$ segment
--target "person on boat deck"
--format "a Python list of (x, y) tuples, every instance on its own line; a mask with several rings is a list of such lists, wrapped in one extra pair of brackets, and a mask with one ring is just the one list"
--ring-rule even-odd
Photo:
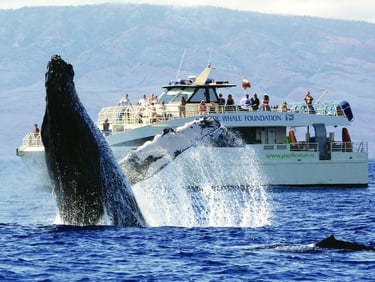
[(124, 97), (121, 98), (118, 104), (120, 106), (124, 106), (124, 107), (128, 106), (130, 102), (129, 97), (127, 92), (126, 94), (125, 92)]
[(214, 102), (212, 100), (209, 104), (209, 113), (215, 113), (216, 111), (216, 106)]
[(179, 103), (179, 115), (180, 119), (182, 117), (186, 117), (186, 101), (184, 97), (185, 96), (182, 96)]
[(125, 106), (124, 113), (126, 117), (126, 121), (130, 123), (131, 116), (130, 118), (131, 113), (133, 113), (133, 106), (131, 102), (130, 101), (126, 107)]
[(150, 118), (152, 122), (156, 121), (157, 113), (156, 107), (154, 103), (152, 102), (149, 108)]
[(162, 102), (160, 103), (158, 109), (160, 114), (165, 121), (166, 119), (166, 107), (164, 101), (160, 101)]
[(106, 135), (110, 134), (109, 133), (109, 128), (110, 124), (108, 120), (109, 119), (105, 119), (105, 121), (103, 123), (103, 133)]
[(148, 106), (148, 100), (146, 95), (142, 95), (144, 96), (138, 101), (140, 106), (143, 108), (144, 111)]
[(157, 96), (153, 93), (152, 93), (148, 100), (148, 104), (151, 105), (152, 103), (156, 103), (157, 101)]
[(37, 124), (34, 124), (33, 135), (34, 133), (34, 138), (38, 138), (40, 133), (40, 129), (39, 129)]
[(224, 106), (225, 104), (225, 98), (223, 98), (223, 94), (220, 93), (219, 95), (218, 102), (219, 107), (220, 106)]
[(312, 103), (313, 99), (312, 95), (311, 94), (309, 90), (305, 95), (304, 100), (306, 104), (306, 108), (308, 112), (313, 112), (314, 110)]
[(235, 106), (235, 104), (234, 100), (231, 94), (229, 94), (227, 99), (226, 106), (226, 110), (229, 111), (233, 111), (235, 108), (234, 104)]
[(205, 103), (204, 100), (202, 100), (199, 105), (198, 108), (200, 116), (201, 115), (206, 114), (207, 108)]
[(282, 112), (286, 112), (288, 109), (287, 102), (285, 101), (283, 101), (281, 107)]
[(225, 103), (225, 99), (223, 98), (223, 94), (220, 93), (219, 95), (218, 102), (218, 108), (220, 112), (223, 112), (224, 110)]
[(142, 119), (144, 116), (144, 109), (141, 105), (139, 101), (136, 104), (135, 108), (134, 117), (135, 121), (138, 121), (138, 123), (142, 123)]
[(245, 110), (249, 110), (251, 103), (250, 98), (249, 100), (249, 95), (247, 94), (240, 100), (240, 104), (241, 108)]
[(266, 93), (263, 97), (262, 104), (262, 110), (265, 111), (270, 111), (269, 101), (269, 97)]
[(250, 99), (251, 105), (253, 111), (257, 111), (259, 108), (260, 101), (259, 100), (256, 93), (254, 93), (252, 98)]

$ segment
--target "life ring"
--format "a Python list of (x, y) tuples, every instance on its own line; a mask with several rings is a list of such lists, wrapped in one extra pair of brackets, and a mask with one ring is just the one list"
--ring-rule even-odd
[(289, 133), (288, 133), (290, 140), (293, 144), (297, 143), (296, 137), (294, 132), (293, 130), (289, 130)]
[(343, 127), (342, 130), (342, 136), (343, 148), (345, 152), (350, 152), (352, 151), (352, 147), (351, 138), (349, 132), (347, 128)]

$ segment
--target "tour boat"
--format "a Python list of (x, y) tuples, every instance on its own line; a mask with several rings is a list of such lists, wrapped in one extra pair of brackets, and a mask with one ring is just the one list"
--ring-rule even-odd
[[(255, 110), (251, 107), (245, 108), (240, 105), (219, 105), (219, 95), (222, 90), (237, 86), (226, 81), (217, 81), (208, 78), (211, 69), (209, 65), (198, 77), (171, 82), (163, 88), (162, 94), (158, 96), (153, 105), (143, 108), (139, 105), (117, 105), (103, 108), (99, 113), (96, 124), (101, 129), (118, 160), (126, 156), (129, 151), (138, 147), (162, 133), (165, 128), (176, 128), (203, 116), (210, 116), (215, 118), (224, 126), (238, 135), (242, 140), (242, 146), (220, 147), (196, 147), (173, 160), (178, 163), (184, 175), (193, 175), (188, 180), (187, 187), (199, 187), (201, 180), (195, 171), (201, 168), (226, 177), (216, 177), (209, 182), (212, 186), (231, 189), (246, 187), (255, 180), (259, 185), (270, 186), (305, 186), (368, 187), (368, 142), (351, 140), (348, 128), (353, 123), (353, 115), (350, 105), (347, 101), (321, 101), (310, 105), (300, 102), (274, 106), (269, 106)], [(39, 136), (35, 137), (32, 132), (24, 137), (22, 145), (17, 150), (17, 155), (21, 157), (29, 169), (40, 177), (46, 177), (46, 170), (43, 145)], [(181, 108), (180, 103), (182, 96), (187, 104)], [(207, 107), (200, 108), (202, 101)], [(198, 155), (207, 156), (197, 160)]]

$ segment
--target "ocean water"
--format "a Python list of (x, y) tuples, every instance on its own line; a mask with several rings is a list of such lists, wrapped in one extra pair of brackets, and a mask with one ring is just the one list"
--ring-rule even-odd
[(375, 161), (369, 161), (369, 188), (318, 187), (312, 188), (261, 188), (255, 184), (251, 189), (237, 192), (211, 191), (206, 187), (203, 195), (193, 191), (181, 196), (172, 196), (157, 182), (147, 192), (140, 190), (136, 191), (137, 199), (143, 201), (142, 207), (152, 227), (142, 228), (120, 228), (111, 226), (77, 227), (58, 224), (57, 209), (51, 192), (48, 188), (37, 186), (19, 158), (0, 159), (0, 250), (0, 280), (10, 281), (211, 281), (375, 281), (375, 251), (348, 251), (313, 248), (313, 244), (332, 234), (338, 239), (375, 246)]

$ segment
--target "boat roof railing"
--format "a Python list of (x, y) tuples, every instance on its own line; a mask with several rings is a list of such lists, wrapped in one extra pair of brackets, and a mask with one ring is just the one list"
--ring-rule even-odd
[(194, 84), (194, 80), (186, 79), (184, 80), (171, 81), (168, 85), (161, 87), (168, 89), (177, 87), (196, 88), (206, 88), (204, 87), (219, 88), (234, 87), (238, 86), (236, 84), (232, 84), (227, 81), (216, 81), (212, 79), (207, 79), (205, 84)]
[(349, 104), (347, 101), (339, 100), (335, 100), (331, 101), (328, 101), (312, 104), (312, 108), (309, 110), (305, 102), (289, 103), (287, 108), (291, 110), (289, 111), (298, 112), (304, 112), (315, 113), (323, 115), (331, 115), (346, 116), (350, 122), (351, 121), (353, 120), (353, 115)]

